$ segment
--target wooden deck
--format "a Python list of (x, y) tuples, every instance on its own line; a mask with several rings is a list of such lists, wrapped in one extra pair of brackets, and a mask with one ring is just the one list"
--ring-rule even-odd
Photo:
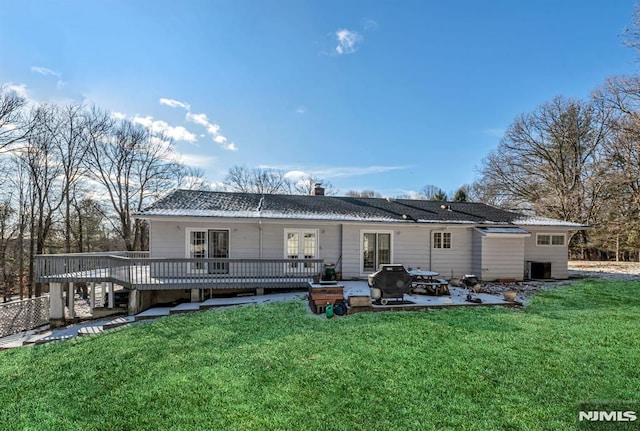
[(321, 271), (323, 260), (319, 259), (174, 259), (130, 257), (118, 255), (106, 255), (101, 253), (96, 255), (88, 254), (46, 255), (36, 256), (36, 281), (42, 283), (96, 283), (105, 282), (114, 283), (127, 288), (141, 290), (204, 289), (298, 288), (305, 288), (310, 280)]

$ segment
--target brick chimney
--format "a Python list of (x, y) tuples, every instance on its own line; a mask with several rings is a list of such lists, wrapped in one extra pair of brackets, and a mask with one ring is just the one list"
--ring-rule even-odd
[(315, 183), (314, 186), (312, 193), (312, 195), (317, 196), (324, 196), (325, 189), (322, 187), (321, 183)]

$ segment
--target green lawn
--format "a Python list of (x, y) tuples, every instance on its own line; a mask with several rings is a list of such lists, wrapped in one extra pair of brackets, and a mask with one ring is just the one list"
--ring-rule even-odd
[(0, 352), (0, 429), (53, 430), (425, 430), (436, 429), (469, 430), (563, 430), (576, 428), (577, 402), (595, 400), (638, 401), (640, 384), (640, 283), (582, 282), (537, 295), (526, 309), (469, 308), (419, 312), (362, 313), (330, 319), (310, 314), (304, 301), (236, 308), (165, 318), (100, 335), (60, 343)]

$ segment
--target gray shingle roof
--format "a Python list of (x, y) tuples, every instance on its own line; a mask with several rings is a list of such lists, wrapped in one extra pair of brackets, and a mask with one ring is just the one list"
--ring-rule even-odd
[[(523, 219), (520, 214), (499, 209), (481, 203), (461, 202), (441, 202), (422, 200), (371, 198), (361, 198), (337, 196), (278, 195), (272, 194), (264, 195), (247, 193), (176, 190), (138, 213), (139, 217), (155, 217), (170, 216), (293, 219), (359, 221), (415, 222), (432, 223), (512, 224)], [(561, 226), (565, 222), (553, 220)]]

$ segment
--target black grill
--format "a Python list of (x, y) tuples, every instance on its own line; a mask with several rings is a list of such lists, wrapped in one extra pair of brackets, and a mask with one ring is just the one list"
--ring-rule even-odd
[(368, 284), (370, 288), (372, 298), (378, 300), (384, 304), (387, 298), (403, 299), (404, 294), (408, 292), (412, 282), (412, 278), (402, 264), (390, 264), (388, 265), (381, 265), (378, 271), (368, 276)]

